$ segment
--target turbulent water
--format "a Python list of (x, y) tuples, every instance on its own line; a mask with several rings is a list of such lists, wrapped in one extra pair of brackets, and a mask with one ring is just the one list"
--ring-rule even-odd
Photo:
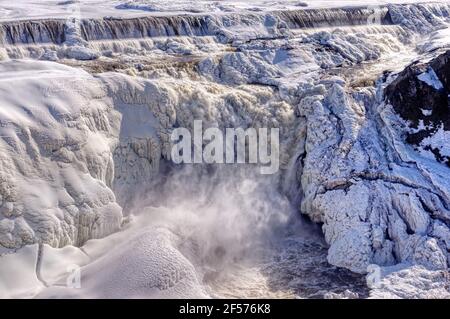
[[(448, 49), (445, 34), (450, 15), (450, 6), (446, 3), (290, 10), (259, 12), (81, 19), (77, 17), (0, 22), (0, 92), (3, 104), (0, 113), (0, 201), (0, 297), (198, 298), (202, 297), (303, 298), (448, 297), (446, 277), (450, 247), (448, 167), (418, 153), (406, 143), (407, 122), (398, 116), (384, 96), (384, 90), (412, 60), (429, 60)], [(170, 134), (178, 126), (193, 130), (193, 120), (202, 120), (205, 127), (280, 128), (280, 171), (273, 175), (260, 175), (258, 165), (175, 165), (170, 158)]]

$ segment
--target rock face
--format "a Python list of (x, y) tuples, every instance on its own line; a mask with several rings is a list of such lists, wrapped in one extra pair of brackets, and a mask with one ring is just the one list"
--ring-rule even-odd
[[(371, 263), (386, 266), (402, 263), (420, 264), (430, 269), (448, 269), (448, 259), (449, 185), (445, 179), (449, 169), (443, 165), (435, 165), (437, 159), (412, 151), (403, 137), (412, 131), (399, 115), (419, 126), (420, 119), (428, 120), (425, 125), (435, 124), (442, 131), (423, 140), (439, 150), (439, 161), (448, 149), (448, 139), (444, 138), (447, 115), (447, 94), (443, 83), (430, 71), (431, 67), (424, 65), (421, 69), (417, 66), (410, 67), (380, 84), (377, 92), (367, 89), (350, 94), (338, 83), (325, 86), (322, 93), (303, 99), (299, 105), (299, 114), (307, 119), (306, 139), (303, 151), (299, 152), (302, 170), (301, 181), (303, 196), (301, 209), (315, 221), (323, 223), (325, 238), (330, 245), (328, 258), (330, 263), (351, 269), (356, 272), (365, 272)], [(445, 62), (448, 58), (446, 53), (431, 63), (443, 79), (447, 76)], [(420, 101), (431, 102), (427, 106), (435, 115), (423, 116)]]
[[(418, 62), (409, 66), (402, 72), (397, 77), (386, 89), (386, 96), (389, 103), (392, 104), (395, 110), (404, 120), (409, 122), (412, 129), (407, 135), (407, 142), (433, 154), (437, 160), (450, 166), (450, 158), (445, 145), (445, 139), (446, 132), (450, 130), (450, 108), (449, 104), (450, 82), (450, 51), (439, 56), (428, 63), (422, 63)], [(441, 138), (441, 146), (438, 141), (434, 142), (436, 138)]]

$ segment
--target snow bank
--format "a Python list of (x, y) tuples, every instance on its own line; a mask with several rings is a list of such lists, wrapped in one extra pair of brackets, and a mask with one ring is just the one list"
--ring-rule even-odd
[[(198, 281), (194, 267), (173, 245), (175, 235), (163, 230), (151, 230), (132, 235), (133, 237), (127, 239), (112, 252), (80, 269), (82, 275), (79, 289), (67, 287), (65, 280), (67, 276), (62, 277), (61, 287), (54, 286), (42, 291), (36, 298), (206, 298), (207, 296)], [(60, 254), (58, 258), (64, 258)]]
[(94, 78), (85, 72), (49, 62), (23, 61), (10, 61), (0, 63), (1, 75), (0, 84), (4, 98), (1, 113), (1, 141), (2, 155), (0, 160), (2, 165), (0, 190), (2, 206), (0, 221), (0, 244), (7, 248), (16, 248), (41, 241), (59, 247), (70, 244), (79, 245), (90, 238), (101, 237), (119, 229), (122, 217), (121, 208), (116, 204), (113, 192), (107, 187), (113, 174), (110, 149), (114, 144), (111, 125), (106, 114), (111, 107), (106, 98), (104, 89)]

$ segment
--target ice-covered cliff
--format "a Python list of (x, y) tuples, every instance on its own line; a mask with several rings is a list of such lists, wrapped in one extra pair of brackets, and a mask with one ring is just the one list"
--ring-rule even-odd
[[(243, 281), (255, 291), (280, 291), (281, 296), (317, 296), (320, 285), (338, 296), (348, 288), (365, 296), (360, 279), (335, 266), (370, 276), (379, 274), (372, 296), (422, 297), (427, 284), (419, 285), (413, 295), (404, 294), (394, 287), (397, 276), (432, 277), (437, 296), (446, 295), (441, 272), (448, 271), (450, 242), (447, 126), (448, 54), (437, 57), (449, 48), (441, 36), (450, 21), (450, 6), (446, 2), (375, 7), (320, 8), (185, 15), (161, 15), (121, 18), (49, 19), (0, 22), (0, 90), (1, 94), (0, 159), (0, 263), (9, 271), (0, 274), (0, 296), (72, 296), (117, 297), (116, 287), (127, 286), (125, 296), (182, 296), (191, 290), (191, 297), (234, 295)], [(207, 127), (280, 127), (281, 171), (270, 178), (255, 177), (254, 171), (198, 165), (182, 170), (170, 162), (170, 134), (175, 127), (192, 128), (195, 119), (201, 119)], [(65, 272), (45, 263), (48, 258), (67, 255), (91, 278), (108, 264), (116, 265), (77, 292), (59, 287)], [(301, 274), (308, 265), (298, 251), (323, 265), (322, 279), (283, 277), (283, 269)], [(297, 220), (299, 212), (321, 226), (324, 242), (314, 246), (306, 238), (313, 235)], [(253, 268), (235, 269), (232, 261), (260, 250), (265, 252)], [(140, 264), (151, 277), (142, 279), (131, 272), (127, 283), (114, 279), (114, 273)], [(31, 283), (10, 281), (16, 271), (26, 273)], [(339, 276), (350, 279), (337, 288), (335, 282)], [(138, 289), (141, 280), (148, 280), (148, 289)], [(234, 278), (227, 267), (243, 276), (244, 280)], [(24, 267), (14, 267), (14, 255)], [(414, 59), (422, 62), (406, 67)], [(167, 260), (175, 261), (167, 270)], [(138, 247), (130, 254), (130, 245)]]

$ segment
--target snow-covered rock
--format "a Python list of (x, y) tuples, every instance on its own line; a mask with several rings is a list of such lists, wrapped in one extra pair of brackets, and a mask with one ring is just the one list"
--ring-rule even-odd
[(376, 280), (369, 298), (376, 299), (445, 299), (450, 298), (449, 286), (450, 282), (448, 271), (437, 271), (429, 270), (422, 266), (403, 264), (383, 269), (379, 275), (380, 277)]
[(2, 165), (0, 191), (2, 197), (0, 245), (7, 248), (16, 248), (29, 244), (43, 242), (58, 247), (70, 244), (78, 245), (90, 238), (101, 237), (118, 230), (121, 224), (122, 210), (116, 203), (114, 194), (108, 187), (113, 171), (111, 148), (114, 144), (111, 119), (117, 119), (117, 115), (107, 114), (111, 109), (111, 105), (107, 103), (105, 91), (93, 77), (85, 72), (49, 62), (17, 61), (1, 62), (1, 77), (0, 83), (3, 95), (10, 97), (3, 100), (1, 138), (2, 155), (0, 160)]

